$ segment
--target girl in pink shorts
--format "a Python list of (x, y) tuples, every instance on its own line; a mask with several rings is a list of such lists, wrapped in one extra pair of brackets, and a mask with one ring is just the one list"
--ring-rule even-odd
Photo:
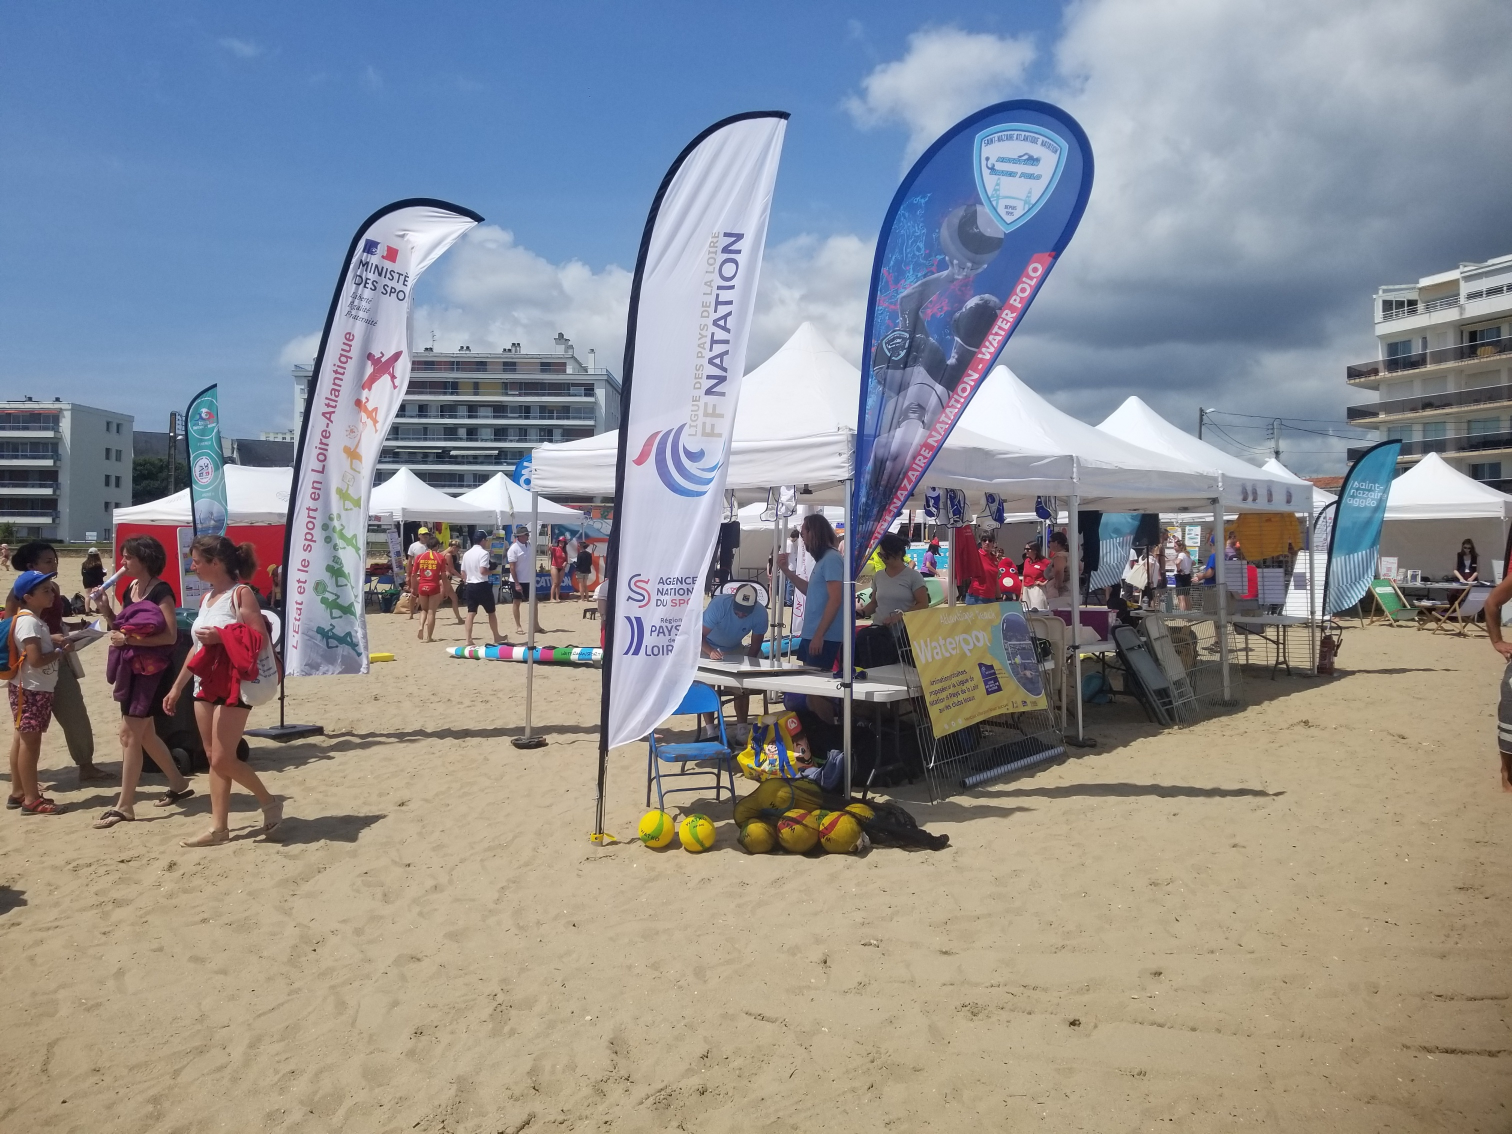
[(19, 654), (19, 664), (8, 686), (9, 701), (15, 732), (10, 754), (11, 792), (6, 805), (30, 815), (59, 813), (62, 809), (41, 794), (38, 782), (41, 736), (50, 726), (63, 642), (55, 641), (41, 615), (53, 606), (57, 593), (54, 574), (27, 569), (15, 580), (6, 604), (6, 617), (11, 619), (10, 640), (4, 645), (6, 662)]

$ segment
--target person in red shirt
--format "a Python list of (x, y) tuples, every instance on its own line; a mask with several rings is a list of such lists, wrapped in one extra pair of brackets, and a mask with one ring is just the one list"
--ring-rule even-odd
[(967, 606), (998, 602), (998, 550), (993, 538), (989, 536), (977, 548), (982, 569), (971, 578), (965, 602)]
[(1026, 608), (1032, 610), (1044, 610), (1048, 608), (1048, 601), (1044, 586), (1048, 562), (1043, 556), (1041, 545), (1035, 542), (1026, 545), (1024, 551), (1024, 559), (1020, 569), (1021, 590), (1022, 598)]

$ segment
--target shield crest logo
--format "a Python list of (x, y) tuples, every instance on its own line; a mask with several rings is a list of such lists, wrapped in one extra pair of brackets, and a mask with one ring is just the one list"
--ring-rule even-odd
[(974, 148), (977, 185), (982, 200), (1004, 232), (1010, 232), (1024, 224), (1038, 211), (1054, 190), (1065, 164), (1067, 145), (1062, 139), (1044, 128), (1020, 123), (1010, 123), (992, 127), (977, 136)]

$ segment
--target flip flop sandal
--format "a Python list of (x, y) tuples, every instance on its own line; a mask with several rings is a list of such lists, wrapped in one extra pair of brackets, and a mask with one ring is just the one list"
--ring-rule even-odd
[(40, 798), (33, 804), (29, 805), (23, 802), (20, 809), (23, 814), (33, 815), (50, 814), (60, 814), (64, 810), (49, 799)]
[(160, 799), (155, 802), (155, 806), (162, 807), (170, 806), (194, 795), (195, 791), (191, 786), (181, 791), (168, 790)]
[(110, 808), (103, 813), (100, 819), (93, 824), (94, 829), (107, 829), (121, 822), (135, 822), (133, 817), (116, 808)]
[(230, 837), (229, 830), (213, 830), (192, 839), (181, 840), (180, 845), (186, 847), (195, 848), (221, 845), (229, 841)]

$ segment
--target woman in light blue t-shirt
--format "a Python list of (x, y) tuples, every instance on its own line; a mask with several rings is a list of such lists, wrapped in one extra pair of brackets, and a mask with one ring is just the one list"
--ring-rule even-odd
[(813, 514), (804, 518), (801, 529), (803, 543), (815, 562), (808, 579), (800, 578), (791, 568), (786, 553), (779, 555), (778, 566), (784, 575), (806, 598), (801, 638), (797, 651), (799, 659), (822, 670), (831, 670), (839, 653), (843, 635), (843, 621), (840, 617), (845, 569), (843, 557), (835, 546), (836, 540), (833, 528), (822, 514)]

